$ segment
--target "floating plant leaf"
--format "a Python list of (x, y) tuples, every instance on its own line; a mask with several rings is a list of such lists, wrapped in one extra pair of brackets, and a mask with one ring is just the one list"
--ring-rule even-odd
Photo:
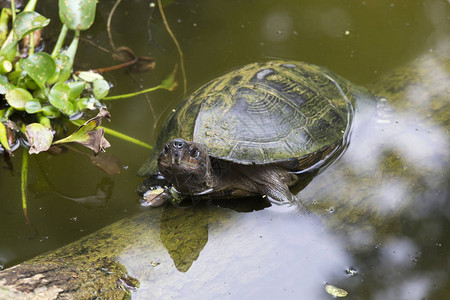
[(75, 82), (71, 82), (67, 83), (70, 89), (70, 93), (69, 98), (72, 100), (78, 99), (83, 91), (85, 87), (86, 83), (85, 82), (77, 81), (73, 81)]
[(109, 84), (106, 80), (102, 79), (98, 79), (93, 82), (93, 91), (95, 98), (100, 100), (107, 96), (108, 93), (110, 88)]
[(104, 128), (95, 129), (101, 124), (101, 119), (106, 118), (109, 122), (110, 118), (110, 113), (106, 109), (102, 107), (99, 113), (95, 117), (91, 119), (86, 122), (81, 126), (73, 133), (69, 136), (63, 139), (54, 142), (54, 144), (59, 144), (72, 142), (76, 142), (81, 144), (93, 150), (96, 154), (111, 146), (109, 143), (104, 137)]
[(42, 109), (42, 107), (39, 101), (40, 100), (34, 99), (30, 99), (32, 100), (27, 101), (25, 105), (25, 111), (30, 114), (33, 114), (41, 111)]
[(36, 30), (44, 27), (48, 25), (51, 19), (48, 19), (36, 12), (32, 11), (26, 11), (17, 15), (17, 16), (14, 22), (14, 31), (17, 40), (21, 40), (28, 34)]
[(69, 115), (70, 115), (77, 111), (75, 110), (76, 108), (72, 102), (70, 100), (70, 95), (71, 91), (69, 86), (67, 84), (63, 83), (56, 83), (52, 88), (49, 93), (49, 100), (51, 104), (55, 107), (60, 109), (64, 114)]
[(46, 117), (51, 118), (58, 118), (61, 114), (59, 110), (56, 107), (49, 105), (42, 107), (41, 113)]
[(15, 40), (5, 46), (4, 48), (0, 50), (0, 56), (4, 56), (7, 60), (12, 61), (15, 59), (16, 55), (18, 55), (17, 47), (18, 41)]
[(43, 52), (38, 52), (40, 53), (35, 53), (31, 55), (27, 58), (22, 61), (21, 64), (22, 69), (26, 71), (31, 78), (36, 82), (41, 89), (45, 89), (45, 84), (52, 76), (55, 72), (56, 68), (56, 64), (52, 57), (48, 54)]
[(83, 30), (87, 29), (91, 26), (94, 21), (97, 1), (95, 0), (59, 0), (59, 13), (62, 24), (63, 22), (70, 30)]
[(326, 284), (325, 288), (326, 292), (335, 297), (346, 297), (348, 294), (348, 292), (335, 286)]
[(70, 58), (66, 55), (62, 53), (59, 53), (55, 58), (54, 56), (54, 61), (56, 65), (56, 68), (54, 74), (48, 79), (47, 83), (49, 84), (53, 84), (57, 82), (63, 82), (67, 79), (65, 78), (61, 78), (62, 73), (64, 73), (63, 70), (69, 69), (71, 70), (67, 73), (70, 75), (72, 67), (72, 62)]
[(90, 71), (81, 71), (80, 73), (79, 71), (78, 77), (83, 80), (87, 82), (93, 82), (96, 80), (104, 79), (103, 78), (103, 76), (97, 73)]
[(12, 86), (9, 82), (7, 77), (3, 75), (0, 75), (0, 94), (6, 94), (12, 87)]
[(7, 132), (6, 128), (4, 124), (0, 122), (0, 143), (3, 147), (4, 150), (10, 155), (11, 155), (11, 149), (8, 141)]
[(47, 151), (50, 147), (52, 143), (53, 139), (53, 134), (51, 130), (41, 124), (37, 123), (27, 124), (25, 133), (27, 138), (30, 145), (29, 154), (36, 154), (43, 151)]
[(14, 108), (14, 109), (23, 111), (25, 108), (26, 102), (32, 99), (33, 99), (33, 97), (27, 90), (20, 88), (15, 88), (10, 90), (6, 93), (5, 97), (9, 105)]

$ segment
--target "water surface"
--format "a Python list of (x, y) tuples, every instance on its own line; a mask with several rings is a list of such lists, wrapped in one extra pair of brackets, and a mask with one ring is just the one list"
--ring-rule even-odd
[[(358, 110), (350, 146), (343, 157), (310, 183), (298, 196), (314, 213), (306, 216), (299, 214), (295, 206), (266, 207), (252, 203), (248, 205), (205, 203), (196, 208), (180, 209), (169, 207), (158, 209), (150, 215), (155, 218), (154, 239), (160, 241), (158, 250), (152, 249), (159, 261), (141, 262), (125, 252), (121, 260), (131, 275), (139, 279), (142, 285), (133, 295), (137, 298), (145, 298), (150, 294), (158, 298), (197, 298), (312, 299), (332, 298), (325, 291), (325, 283), (348, 290), (350, 299), (446, 299), (450, 293), (449, 200), (449, 126), (448, 87), (449, 67), (435, 61), (434, 74), (443, 80), (428, 80), (427, 85), (409, 89), (401, 99), (389, 99), (394, 90), (381, 78), (394, 69), (446, 46), (448, 42), (450, 9), (447, 1), (420, 1), (265, 1), (173, 1), (165, 9), (168, 20), (183, 49), (189, 91), (235, 67), (252, 62), (276, 58), (300, 60), (321, 65), (358, 84), (369, 87), (380, 96), (384, 91), (394, 110), (381, 109), (381, 114), (365, 116), (363, 106)], [(136, 170), (148, 155), (148, 151), (109, 136), (112, 146), (108, 151), (120, 159), (123, 166), (120, 175), (111, 176), (92, 166), (86, 157), (71, 151), (59, 156), (40, 154), (30, 159), (28, 214), (36, 231), (26, 224), (21, 211), (20, 186), (20, 153), (13, 158), (14, 172), (8, 171), (3, 162), (0, 172), (0, 233), (0, 265), (8, 267), (34, 256), (59, 247), (140, 210), (134, 190), (141, 180), (135, 176)], [(158, 11), (151, 8), (147, 1), (123, 1), (111, 23), (116, 46), (127, 45), (138, 55), (153, 56), (156, 62), (156, 70), (133, 78), (121, 70), (105, 75), (114, 85), (112, 92), (118, 94), (156, 85), (178, 64), (177, 52), (164, 27)], [(157, 136), (158, 120), (184, 97), (180, 88), (172, 93), (164, 91), (108, 104), (112, 114), (111, 128), (127, 133), (152, 144)], [(102, 67), (114, 63), (109, 55), (83, 42), (77, 57), (79, 69)], [(95, 26), (83, 36), (109, 49), (105, 24), (113, 1), (100, 1)], [(52, 18), (52, 34), (56, 36), (59, 26), (54, 8), (41, 1), (42, 13)], [(140, 270), (145, 263), (154, 263), (154, 276), (142, 278)], [(190, 221), (200, 214), (204, 221), (200, 225)]]

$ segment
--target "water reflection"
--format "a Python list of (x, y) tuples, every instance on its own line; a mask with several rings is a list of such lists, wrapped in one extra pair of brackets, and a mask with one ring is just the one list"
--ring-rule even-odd
[[(168, 252), (164, 255), (157, 247), (151, 252), (159, 258), (152, 270), (150, 278), (135, 276), (141, 272), (144, 262), (135, 262), (136, 256), (131, 259), (127, 259), (129, 252), (123, 254), (120, 260), (127, 267), (129, 274), (140, 281), (140, 288), (133, 296), (138, 299), (145, 299), (153, 295), (163, 299), (181, 298), (185, 299), (217, 297), (239, 297), (261, 299), (284, 296), (290, 298), (306, 297), (315, 300), (325, 293), (324, 284), (336, 274), (343, 273), (352, 263), (352, 259), (346, 252), (344, 243), (323, 229), (319, 220), (313, 216), (298, 218), (295, 207), (280, 206), (247, 214), (241, 214), (212, 206), (205, 205), (198, 207), (186, 209), (169, 208), (164, 211), (161, 220), (161, 241)], [(298, 289), (299, 282), (307, 288)]]
[[(351, 297), (382, 299), (421, 299), (440, 291), (449, 278), (439, 261), (446, 263), (448, 247), (442, 244), (446, 240), (449, 223), (448, 184), (448, 163), (450, 159), (448, 134), (447, 119), (436, 117), (435, 108), (448, 111), (447, 93), (436, 93), (441, 87), (435, 87), (431, 98), (407, 102), (411, 104), (400, 109), (398, 99), (387, 97), (388, 102), (362, 102), (357, 108), (354, 130), (348, 150), (339, 160), (309, 183), (297, 196), (313, 213), (299, 216), (295, 206), (274, 206), (244, 214), (225, 208), (217, 207), (211, 203), (185, 209), (170, 207), (161, 212), (160, 237), (166, 253), (159, 256), (158, 266), (153, 269), (151, 279), (139, 277), (141, 288), (133, 295), (138, 299), (154, 295), (164, 298), (198, 298), (219, 297), (266, 299), (280, 297), (287, 299), (318, 299), (326, 297), (325, 282), (347, 290)], [(133, 275), (139, 268), (125, 264)], [(439, 100), (440, 105), (428, 105)]]
[[(194, 261), (199, 257), (200, 253), (208, 240), (209, 217), (208, 210), (198, 210), (194, 208), (178, 209), (172, 207), (164, 209), (161, 218), (160, 237), (164, 246), (167, 250), (174, 263), (174, 264), (178, 271), (183, 272), (188, 271)], [(195, 214), (202, 214), (205, 215), (197, 220), (201, 221), (192, 226), (185, 226), (186, 223), (189, 223), (188, 219)]]
[(50, 195), (56, 195), (62, 198), (82, 205), (89, 208), (97, 208), (104, 207), (111, 198), (114, 186), (114, 182), (108, 177), (103, 177), (96, 185), (96, 191), (83, 196), (72, 196), (66, 191), (53, 182), (53, 180), (49, 177), (47, 169), (48, 167), (38, 158), (36, 161), (40, 172), (41, 178), (35, 182), (31, 183), (29, 186), (30, 191), (34, 194), (37, 199)]

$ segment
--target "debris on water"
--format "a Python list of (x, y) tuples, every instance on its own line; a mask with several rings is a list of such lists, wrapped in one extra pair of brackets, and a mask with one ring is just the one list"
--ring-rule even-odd
[(164, 188), (158, 188), (147, 191), (143, 196), (143, 198), (141, 201), (141, 205), (146, 206), (148, 206), (151, 202), (153, 199), (162, 194), (165, 190)]
[(345, 273), (351, 276), (356, 276), (358, 272), (357, 270), (352, 267), (348, 268), (347, 268), (345, 272), (347, 272)]
[(348, 294), (348, 292), (340, 288), (336, 287), (335, 286), (326, 284), (325, 287), (326, 292), (335, 297), (346, 297)]
[(324, 210), (328, 211), (327, 212), (331, 214), (335, 212), (335, 208), (334, 207), (330, 207)]
[(157, 266), (161, 264), (159, 262), (155, 262), (151, 261), (150, 264), (152, 267), (156, 267)]

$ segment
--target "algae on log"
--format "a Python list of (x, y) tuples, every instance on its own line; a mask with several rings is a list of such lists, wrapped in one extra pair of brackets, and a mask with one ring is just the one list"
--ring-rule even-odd
[[(0, 299), (18, 298), (23, 299), (78, 299), (93, 298), (122, 299), (137, 295), (161, 297), (182, 297), (183, 284), (196, 292), (199, 299), (213, 291), (218, 297), (228, 295), (228, 290), (217, 273), (226, 272), (229, 280), (240, 280), (245, 284), (259, 282), (260, 287), (273, 278), (273, 273), (281, 262), (292, 265), (293, 272), (302, 272), (301, 257), (285, 255), (281, 261), (271, 261), (272, 253), (291, 250), (267, 242), (271, 233), (258, 225), (258, 213), (247, 214), (245, 218), (231, 210), (204, 204), (189, 208), (166, 207), (162, 209), (151, 209), (133, 217), (119, 221), (75, 242), (0, 272)], [(295, 216), (277, 213), (277, 207), (269, 208), (269, 225), (296, 231), (304, 240), (313, 235), (312, 241), (320, 238), (333, 239), (334, 235), (325, 235), (313, 218), (317, 216), (330, 231), (370, 237), (376, 236), (373, 240), (347, 239), (355, 243), (346, 245), (347, 249), (363, 249), (367, 242), (382, 241), (388, 231), (391, 235), (401, 227), (398, 216), (407, 207), (420, 207), (422, 194), (429, 182), (442, 183), (442, 178), (433, 181), (433, 176), (443, 176), (426, 157), (415, 158), (414, 154), (401, 152), (415, 146), (408, 144), (416, 132), (425, 128), (431, 121), (448, 129), (448, 108), (449, 59), (448, 50), (435, 55), (429, 55), (395, 71), (374, 84), (371, 89), (377, 96), (386, 97), (400, 112), (381, 111), (380, 120), (392, 121), (399, 126), (386, 125), (382, 122), (367, 122), (357, 114), (351, 144), (344, 156), (314, 180), (297, 196), (314, 214)], [(440, 156), (440, 162), (448, 163), (448, 142), (434, 135), (427, 135), (431, 155)], [(196, 282), (184, 282), (182, 275), (192, 267), (207, 243), (216, 245), (201, 253), (206, 266), (197, 272)], [(412, 189), (411, 197), (393, 194), (386, 197), (393, 201), (383, 203), (385, 187), (393, 183), (405, 184)], [(306, 244), (301, 250), (310, 255), (328, 255), (326, 251), (314, 251), (318, 245)], [(264, 268), (245, 269), (246, 277), (241, 277), (242, 269), (250, 265)], [(237, 263), (231, 263), (236, 256), (241, 260)], [(294, 241), (298, 247), (304, 241)], [(332, 260), (323, 259), (328, 264), (332, 264)], [(367, 163), (368, 158), (374, 159), (373, 163)], [(316, 270), (309, 269), (311, 277)], [(262, 294), (268, 290), (260, 289)]]
[[(118, 299), (127, 298), (132, 290), (136, 289), (139, 285), (139, 281), (128, 275), (127, 271), (120, 261), (120, 257), (126, 252), (127, 265), (134, 261), (148, 263), (143, 268), (145, 273), (161, 263), (161, 258), (166, 246), (176, 265), (181, 270), (186, 270), (197, 257), (207, 240), (208, 210), (196, 209), (168, 209), (175, 212), (170, 219), (162, 220), (160, 216), (160, 210), (149, 210), (134, 217), (119, 221), (77, 241), (54, 251), (44, 254), (23, 263), (0, 272), (0, 299), (9, 299), (13, 296), (23, 299), (81, 299), (98, 297), (108, 299)], [(183, 232), (180, 237), (174, 235), (163, 238), (164, 226), (171, 228), (177, 228), (180, 222), (189, 222), (188, 219), (195, 220), (196, 226), (186, 226), (191, 230), (196, 228), (200, 232), (192, 232), (188, 235), (188, 240), (183, 240)], [(186, 248), (188, 254), (183, 254), (183, 243)], [(174, 244), (173, 239), (182, 242)], [(163, 245), (160, 241), (160, 235), (163, 240)], [(160, 227), (160, 219), (164, 224)]]

